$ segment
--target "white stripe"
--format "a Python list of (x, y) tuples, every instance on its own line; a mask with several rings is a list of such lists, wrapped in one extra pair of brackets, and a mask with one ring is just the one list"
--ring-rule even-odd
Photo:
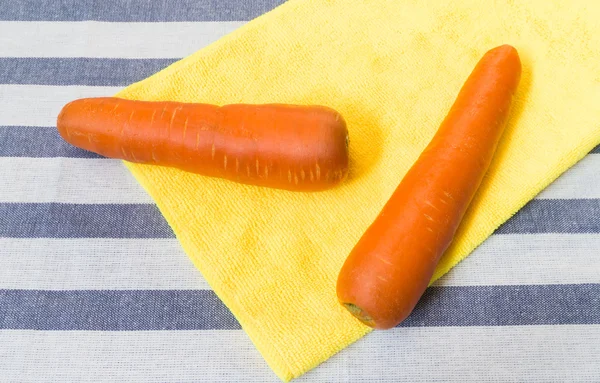
[(106, 159), (65, 158), (58, 157), (54, 158), (0, 157), (0, 202), (41, 203), (49, 202), (90, 204), (103, 203), (152, 203), (152, 199), (142, 188), (120, 160)]
[(0, 21), (0, 57), (64, 57), (149, 58), (180, 58), (191, 54), (245, 24), (243, 21), (235, 22), (171, 22), (139, 23), (86, 21), (80, 22), (26, 22)]
[(493, 235), (478, 248), (473, 253), (435, 283), (438, 286), (466, 286), (556, 284), (600, 283), (600, 234), (547, 234), (525, 235)]
[(569, 199), (600, 198), (600, 154), (590, 154), (585, 157), (578, 163), (563, 174), (536, 197), (539, 199)]
[[(600, 342), (600, 325), (564, 325), (560, 326), (411, 328), (402, 328), (373, 332), (293, 382), (401, 382), (442, 381), (446, 382), (567, 381), (600, 381), (600, 354), (597, 349)], [(158, 382), (192, 381), (197, 382), (280, 382), (257, 352), (244, 332), (235, 330), (110, 332), (2, 330), (0, 334), (0, 368), (5, 381)]]
[(600, 381), (600, 354), (597, 349), (600, 342), (600, 325), (572, 326), (483, 327), (404, 328), (373, 332), (333, 357), (321, 367), (310, 372), (299, 381), (386, 382), (533, 382)]
[(177, 382), (183, 381), (204, 382), (281, 382), (268, 367), (244, 332), (235, 330), (110, 332), (51, 331), (0, 330), (0, 362), (1, 380), (7, 382), (31, 382), (35, 381), (54, 382)]
[(118, 87), (65, 86), (23, 85), (17, 85), (1, 84), (0, 89), (0, 125), (46, 126), (56, 126), (56, 119), (60, 111), (65, 104), (75, 99), (85, 97), (112, 96), (122, 89)]
[[(194, 267), (175, 239), (22, 239), (0, 238), (0, 257), (3, 265), (0, 269), (0, 289), (43, 289), (47, 290), (84, 289), (209, 289), (208, 284)], [(494, 235), (471, 255), (434, 284), (438, 286), (532, 285), (549, 284), (600, 283), (600, 234), (544, 234), (535, 236), (525, 235)]]
[(80, 290), (181, 289), (210, 289), (208, 284), (184, 252), (177, 240), (173, 239), (26, 239), (0, 238), (0, 289)]

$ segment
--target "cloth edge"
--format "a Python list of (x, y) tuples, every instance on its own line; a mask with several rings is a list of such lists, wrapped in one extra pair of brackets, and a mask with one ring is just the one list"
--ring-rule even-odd
[(484, 229), (486, 236), (482, 241), (472, 243), (468, 243), (461, 247), (457, 253), (465, 254), (457, 258), (443, 268), (436, 271), (430, 281), (429, 286), (430, 286), (471, 254), (477, 248), (491, 236), (497, 229), (521, 210), (525, 205), (531, 201), (541, 192), (564, 173), (589, 154), (590, 151), (600, 144), (600, 127), (594, 132), (589, 136), (582, 140), (580, 145), (576, 147), (558, 161), (559, 165), (555, 167), (553, 171), (549, 172), (531, 189), (529, 195), (519, 200), (506, 210), (506, 213), (498, 217), (500, 223), (496, 225), (491, 225)]

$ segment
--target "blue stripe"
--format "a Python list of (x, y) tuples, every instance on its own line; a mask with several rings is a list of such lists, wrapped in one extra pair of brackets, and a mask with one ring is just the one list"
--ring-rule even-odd
[[(89, 237), (112, 238), (173, 238), (174, 234), (154, 204), (147, 204), (72, 204), (50, 203), (0, 203), (0, 237), (31, 238), (84, 238)], [(512, 218), (497, 230), (495, 234), (564, 233), (600, 233), (600, 199), (578, 200), (533, 200)]]
[(600, 199), (578, 199), (576, 200), (532, 200), (514, 216), (496, 230), (496, 234), (526, 234), (549, 233), (600, 233)]
[(183, 330), (240, 329), (239, 323), (211, 290), (197, 290), (177, 291), (173, 290), (73, 291), (5, 290), (0, 290), (0, 329), (72, 330), (122, 331), (127, 330)]
[(590, 152), (596, 154), (600, 154), (600, 145), (596, 147)]
[(578, 284), (574, 285), (533, 285), (511, 286), (432, 287), (428, 289), (411, 315), (399, 326), (406, 327), (439, 326), (490, 326), (535, 325), (590, 324), (600, 324), (600, 284)]
[(0, 126), (0, 157), (31, 157), (35, 158), (50, 157), (91, 158), (104, 158), (98, 154), (75, 147), (63, 140), (55, 127), (36, 127), (14, 126)]
[[(130, 290), (102, 291), (96, 290), (74, 291), (0, 290), (0, 329), (76, 330), (122, 331), (167, 330), (240, 329), (240, 325), (213, 292), (208, 290)], [(557, 325), (564, 324), (600, 324), (600, 284), (573, 285), (492, 286), (474, 287), (435, 287), (428, 289), (413, 313), (401, 326), (406, 327), (457, 326)]]
[(1, 203), (0, 208), (0, 237), (31, 238), (173, 238), (174, 234), (154, 204), (86, 204), (36, 203)]
[(284, 0), (155, 0), (113, 0), (109, 1), (97, 0), (0, 0), (0, 20), (37, 21), (74, 21), (91, 20), (117, 22), (146, 22), (205, 21), (243, 21), (252, 19), (283, 3)]
[(179, 59), (175, 58), (171, 59), (129, 59), (107, 58), (0, 58), (0, 84), (67, 85), (108, 86), (125, 86), (144, 79), (168, 66)]

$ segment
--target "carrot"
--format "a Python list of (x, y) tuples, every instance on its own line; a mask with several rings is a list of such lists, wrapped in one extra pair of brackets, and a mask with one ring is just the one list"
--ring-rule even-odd
[(348, 134), (345, 121), (339, 113), (326, 107), (273, 104), (256, 105), (238, 104), (219, 106), (204, 104), (138, 101), (108, 97), (78, 99), (64, 106), (57, 119), (57, 127), (62, 138), (73, 145), (110, 158), (116, 158), (138, 163), (168, 166), (203, 175), (222, 178), (242, 183), (296, 191), (318, 191), (334, 187), (345, 179), (348, 169)]
[(521, 64), (517, 51), (512, 46), (504, 45), (486, 52), (462, 88), (454, 104), (431, 141), (404, 177), (379, 214), (352, 250), (342, 267), (337, 280), (337, 295), (341, 304), (366, 325), (380, 329), (387, 329), (396, 326), (410, 314), (427, 287), (439, 260), (451, 242), (460, 223), (490, 164), (504, 128), (512, 98), (520, 80)]

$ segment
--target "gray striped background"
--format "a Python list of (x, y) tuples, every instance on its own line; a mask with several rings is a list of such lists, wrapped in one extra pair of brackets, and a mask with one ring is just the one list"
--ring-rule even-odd
[[(50, 1), (0, 0), (0, 267), (0, 381), (204, 381), (278, 381), (233, 318), (186, 257), (156, 207), (120, 163), (64, 144), (53, 127), (59, 108), (70, 99), (87, 96), (110, 95), (206, 45), (283, 2), (276, 0), (182, 0)], [(470, 257), (430, 288), (411, 317), (400, 328), (367, 336), (298, 380), (303, 381), (334, 382), (499, 381), (600, 381), (600, 166), (600, 146), (505, 224)]]

